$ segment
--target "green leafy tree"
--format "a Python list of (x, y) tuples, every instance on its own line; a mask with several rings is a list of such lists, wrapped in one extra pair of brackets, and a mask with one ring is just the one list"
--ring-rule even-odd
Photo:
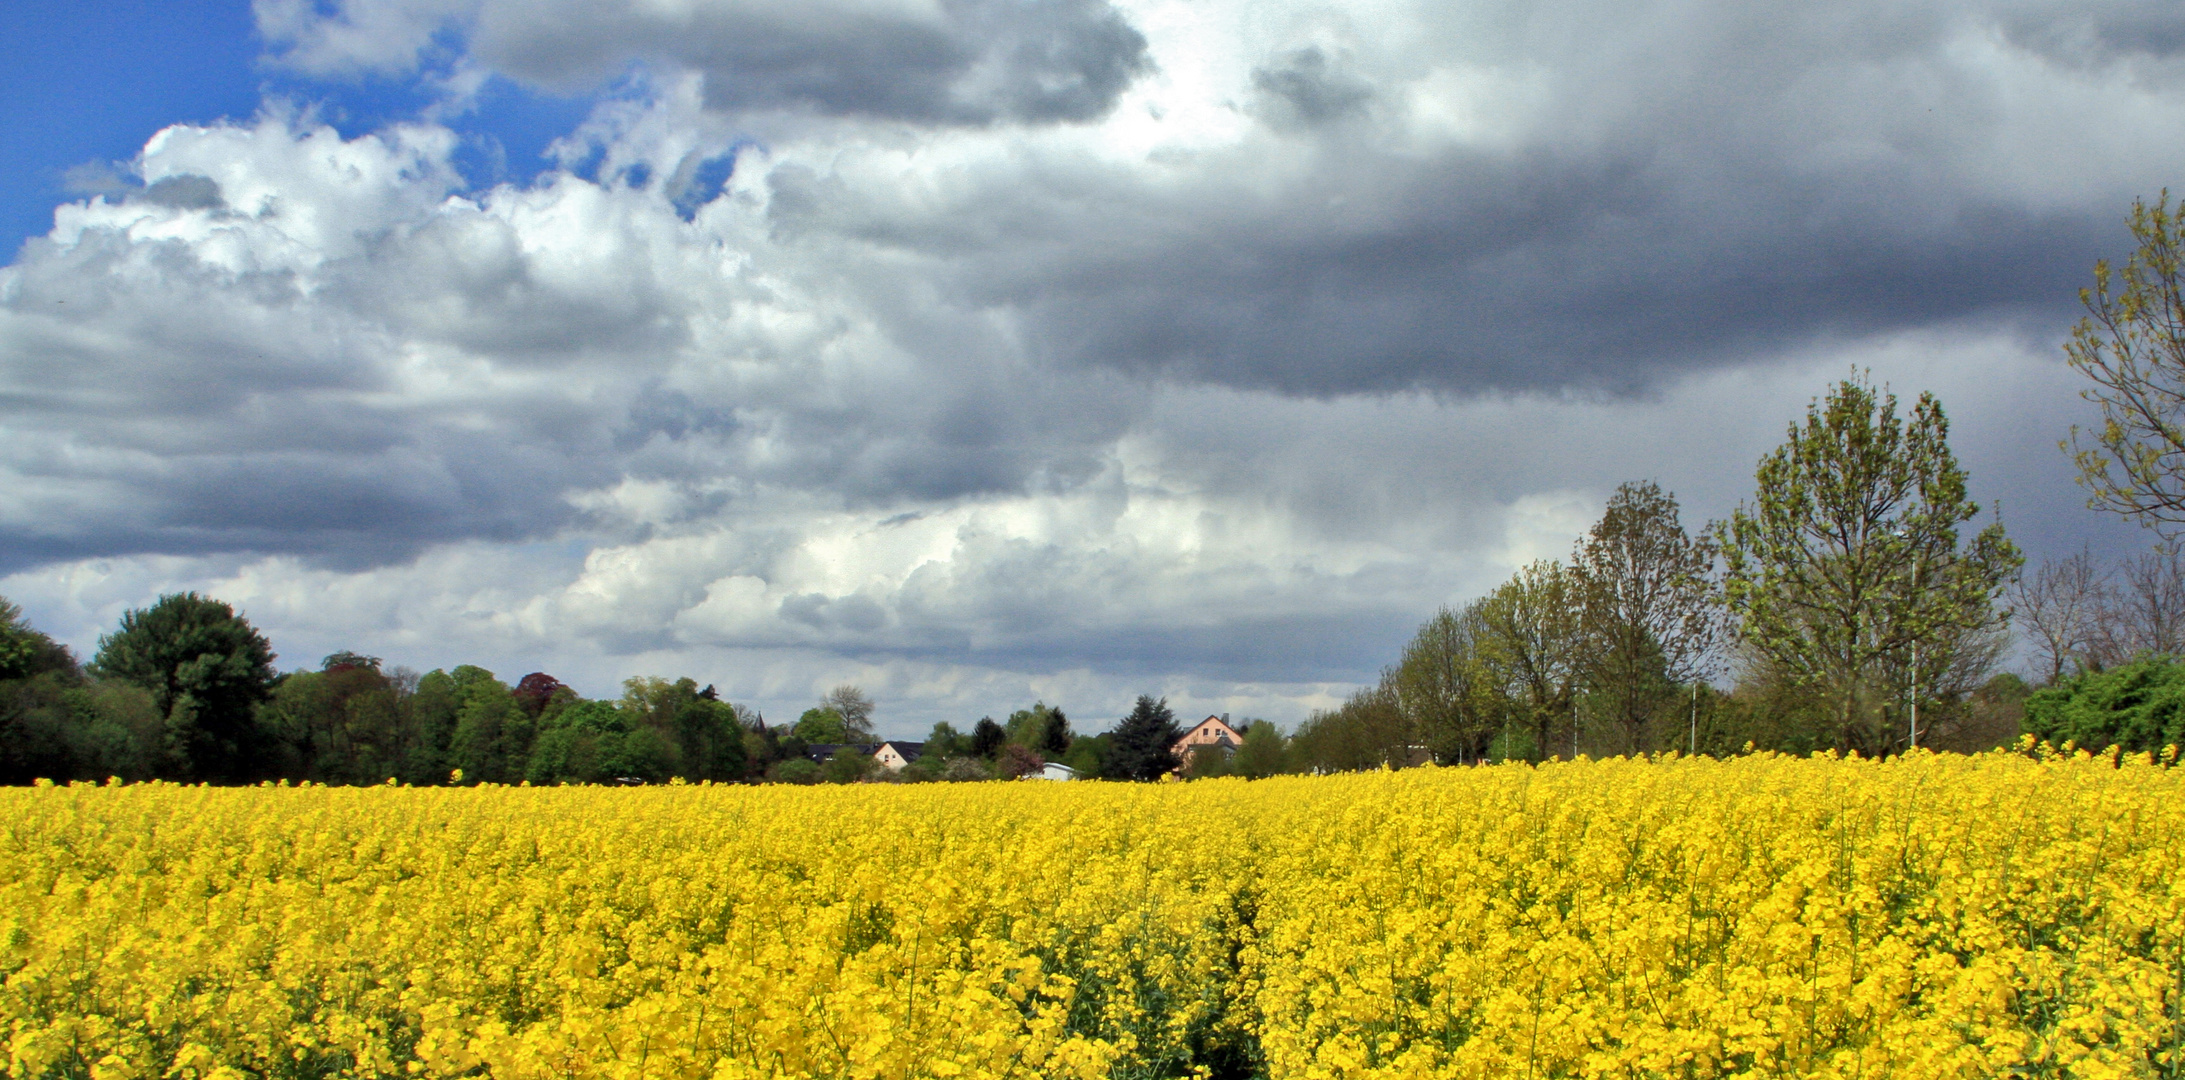
[(733, 780), (742, 778), (748, 765), (743, 723), (734, 705), (721, 701), (709, 686), (703, 690), (690, 678), (634, 677), (625, 681), (621, 708), (628, 715), (631, 729), (650, 731), (668, 761), (666, 774), (690, 780)]
[(2105, 260), (2096, 263), (2094, 288), (2079, 293), (2086, 311), (2065, 348), (2070, 364), (2094, 384), (2081, 395), (2101, 410), (2101, 425), (2087, 430), (2074, 426), (2065, 448), (2073, 453), (2080, 483), (2090, 491), (2089, 506), (2130, 517), (2172, 539), (2185, 527), (2185, 295), (2181, 295), (2181, 208), (2171, 208), (2166, 190), (2153, 206), (2135, 200), (2129, 224), (2138, 247), (2120, 273)]
[(259, 708), (258, 723), (280, 752), (268, 760), (283, 777), (337, 784), (375, 784), (398, 774), (406, 737), (401, 696), (395, 683), (382, 672), (379, 659), (345, 652), (326, 657), (319, 672), (294, 672), (281, 678), (268, 701)]
[(924, 745), (923, 758), (932, 758), (936, 761), (969, 753), (970, 739), (956, 730), (953, 725), (944, 721), (936, 723), (927, 736)]
[(1478, 609), (1483, 632), (1479, 648), (1489, 682), (1509, 705), (1511, 720), (1527, 733), (1525, 755), (1540, 760), (1571, 742), (1576, 700), (1584, 672), (1582, 602), (1576, 577), (1558, 562), (1543, 560), (1530, 564), (1487, 596)]
[(1004, 725), (1008, 742), (1025, 747), (1046, 758), (1059, 758), (1067, 752), (1072, 735), (1067, 718), (1062, 709), (1039, 702), (1029, 709), (1018, 710), (1012, 713)]
[(1299, 726), (1290, 740), (1290, 764), (1294, 770), (1304, 772), (1335, 772), (1397, 767), (1410, 763), (1410, 747), (1417, 744), (1418, 727), (1406, 714), (1391, 681), (1384, 679), (1379, 685), (1358, 689), (1335, 710), (1317, 710)]
[(728, 703), (701, 697), (683, 704), (675, 718), (676, 756), (681, 771), (676, 774), (690, 780), (734, 781), (744, 776), (748, 764), (743, 737), (743, 729), (734, 706)]
[(577, 701), (542, 717), (541, 726), (526, 764), (525, 777), (534, 784), (571, 783), (597, 783), (627, 774), (614, 771), (624, 756), (624, 743), (632, 729), (629, 711), (610, 701)]
[(0, 681), (28, 678), (44, 672), (75, 671), (76, 664), (66, 647), (60, 645), (47, 635), (29, 625), (18, 606), (0, 596)]
[(454, 766), (452, 746), (458, 713), (463, 700), (463, 689), (448, 671), (436, 669), (419, 677), (409, 700), (411, 748), (399, 777), (404, 784), (421, 785), (445, 783)]
[(1106, 762), (1112, 743), (1112, 738), (1108, 733), (1072, 738), (1069, 749), (1063, 757), (1062, 763), (1072, 768), (1079, 778), (1090, 779), (1103, 776)]
[(851, 749), (843, 749), (834, 754), (820, 766), (820, 775), (823, 782), (835, 784), (857, 783), (869, 779), (881, 769), (878, 763), (870, 756)]
[(1269, 721), (1255, 719), (1246, 722), (1242, 742), (1230, 762), (1233, 772), (1249, 779), (1260, 779), (1289, 772), (1289, 758), (1287, 741), (1279, 728)]
[(791, 728), (791, 733), (808, 744), (845, 744), (853, 741), (851, 730), (842, 715), (831, 707), (822, 705), (805, 711)]
[(529, 755), (532, 732), (530, 718), (523, 712), (510, 687), (498, 681), (491, 671), (472, 665), (460, 665), (450, 673), (457, 695), (453, 729), (449, 743), (449, 758), (454, 769), (461, 769), (466, 783), (510, 782), (516, 779)]
[(149, 608), (126, 611), (116, 632), (102, 637), (91, 669), (102, 677), (127, 681), (148, 691), (166, 721), (167, 765), (181, 777), (231, 782), (253, 779), (262, 771), (265, 749), (253, 713), (270, 694), (275, 678), (273, 652), (267, 640), (228, 604), (193, 593), (164, 595)]
[(1792, 425), (1788, 441), (1758, 464), (1756, 505), (1741, 505), (1715, 532), (1725, 560), (1724, 596), (1742, 639), (1794, 684), (1824, 697), (1834, 716), (1829, 740), (1843, 748), (1879, 753), (1898, 745), (1890, 706), (1899, 701), (1915, 702), (1958, 666), (1959, 653), (2009, 616), (1993, 603), (2023, 560), (1997, 522), (1961, 544), (1960, 528), (1980, 512), (1947, 443), (1947, 419), (1933, 395), (1921, 394), (1907, 423), (1898, 416), (1897, 399), (1859, 379), (1846, 379), (1808, 410), (1804, 426)]
[(1691, 536), (1682, 528), (1677, 500), (1651, 481), (1622, 483), (1612, 495), (1603, 515), (1573, 552), (1571, 573), (1581, 604), (1581, 678), (1595, 705), (1619, 734), (1622, 749), (1638, 754), (1654, 748), (1654, 722), (1685, 686), (1705, 677), (1714, 655), (1719, 623), (1712, 544)]
[(1384, 680), (1415, 734), (1403, 736), (1405, 743), (1424, 742), (1437, 760), (1449, 763), (1479, 762), (1506, 714), (1505, 702), (1491, 668), (1479, 651), (1487, 633), (1478, 602), (1459, 612), (1444, 608), (1422, 626)]
[(1101, 776), (1108, 779), (1142, 781), (1157, 780), (1177, 766), (1171, 748), (1184, 734), (1165, 700), (1142, 695), (1135, 702), (1133, 710), (1112, 729), (1110, 746)]

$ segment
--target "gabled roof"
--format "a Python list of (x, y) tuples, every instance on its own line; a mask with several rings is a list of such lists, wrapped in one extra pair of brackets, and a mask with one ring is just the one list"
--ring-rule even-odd
[[(1233, 747), (1240, 746), (1244, 736), (1219, 715), (1211, 715), (1186, 731), (1171, 749), (1172, 754), (1182, 755), (1194, 746), (1209, 745)], [(1204, 737), (1211, 731), (1212, 738)]]
[(881, 747), (893, 747), (896, 753), (906, 761), (913, 761), (919, 758), (923, 753), (926, 743), (898, 740), (886, 740), (874, 746), (872, 753), (877, 754)]

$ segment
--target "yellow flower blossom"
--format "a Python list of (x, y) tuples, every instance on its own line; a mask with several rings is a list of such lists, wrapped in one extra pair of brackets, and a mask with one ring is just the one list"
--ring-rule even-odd
[(9, 1077), (436, 1076), (670, 1078), (1156, 1077), (1240, 1071), (1274, 1078), (2175, 1076), (2185, 1074), (2184, 776), (2169, 755), (2100, 755), (2025, 745), (2015, 753), (1951, 756), (1613, 760), (1156, 785), (1109, 784), (611, 788), (52, 785), (0, 791), (0, 1040)]

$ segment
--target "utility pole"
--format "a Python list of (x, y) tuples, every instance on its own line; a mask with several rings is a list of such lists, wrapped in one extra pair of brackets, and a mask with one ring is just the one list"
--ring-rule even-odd
[(1692, 684), (1691, 705), (1691, 728), (1689, 756), (1696, 757), (1696, 739), (1697, 729), (1696, 718), (1697, 680)]
[(1918, 746), (1918, 730), (1917, 711), (1918, 695), (1917, 686), (1919, 649), (1916, 643), (1911, 648), (1912, 666), (1910, 674), (1911, 696), (1909, 708), (1910, 721), (1908, 734), (1910, 749), (1916, 750)]

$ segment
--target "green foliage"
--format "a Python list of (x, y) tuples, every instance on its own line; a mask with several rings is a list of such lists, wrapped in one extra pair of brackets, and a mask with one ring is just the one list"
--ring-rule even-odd
[(72, 672), (76, 667), (74, 659), (66, 648), (53, 641), (49, 636), (33, 628), (24, 620), (20, 607), (0, 597), (0, 681), (28, 678), (45, 672)]
[(1809, 408), (1804, 426), (1792, 425), (1787, 442), (1760, 461), (1756, 506), (1740, 506), (1716, 532), (1725, 559), (1724, 598), (1744, 640), (1788, 682), (1823, 697), (1834, 712), (1825, 734), (1837, 746), (1879, 754), (1895, 745), (1883, 706), (1935, 685), (1956, 663), (1961, 642), (2000, 622), (1993, 603), (2023, 559), (1996, 523), (1961, 545), (1958, 529), (1980, 511), (1947, 444), (1947, 420), (1933, 396), (1922, 393), (1907, 424), (1898, 417), (1896, 397), (1849, 378)]
[(1146, 781), (1158, 779), (1176, 767), (1171, 748), (1184, 734), (1165, 700), (1142, 695), (1135, 702), (1133, 710), (1112, 729), (1110, 747), (1100, 775), (1107, 779)]
[(2072, 674), (2032, 693), (2024, 702), (2024, 731), (2059, 746), (2068, 741), (2095, 752), (2114, 745), (2131, 752), (2158, 751), (2168, 746), (2185, 745), (2185, 664), (2173, 657), (2147, 656), (2106, 671)]
[(806, 743), (815, 744), (843, 744), (851, 742), (850, 730), (842, 714), (830, 707), (820, 706), (805, 711), (791, 728), (791, 733)]
[(1397, 666), (1382, 680), (1404, 718), (1403, 732), (1390, 734), (1404, 746), (1423, 741), (1437, 760), (1449, 763), (1477, 763), (1510, 711), (1496, 672), (1481, 651), (1490, 634), (1481, 614), (1483, 604), (1475, 603), (1456, 613), (1445, 607), (1423, 625), (1405, 649)]
[(2133, 518), (2173, 539), (2185, 524), (2185, 328), (2185, 293), (2181, 293), (2181, 210), (2170, 208), (2166, 189), (2153, 207), (2135, 199), (2129, 225), (2138, 247), (2120, 274), (2105, 260), (2096, 263), (2094, 290), (2081, 290), (2080, 299), (2088, 313), (2077, 325), (2065, 351), (2072, 366), (2093, 383), (2081, 396), (2101, 409), (2102, 423), (2090, 431), (2074, 426), (2066, 448), (2073, 452), (2079, 483), (2089, 491), (2089, 507)]
[(867, 779), (880, 770), (878, 763), (870, 756), (851, 749), (844, 749), (838, 751), (820, 766), (820, 777), (823, 782), (837, 784), (855, 783)]
[(1568, 745), (1583, 667), (1582, 601), (1577, 578), (1559, 563), (1541, 559), (1521, 569), (1513, 579), (1494, 590), (1479, 607), (1479, 621), (1483, 632), (1478, 650), (1491, 682), (1507, 700), (1510, 722), (1529, 731), (1529, 755), (1537, 761)]
[(1689, 536), (1681, 526), (1677, 501), (1650, 481), (1620, 484), (1600, 518), (1574, 552), (1571, 570), (1582, 608), (1580, 676), (1594, 712), (1607, 721), (1620, 751), (1641, 754), (1656, 747), (1655, 723), (1683, 686), (1702, 677), (1708, 668), (1718, 629), (1711, 542)]
[(1284, 773), (1290, 769), (1287, 741), (1276, 725), (1264, 720), (1251, 720), (1246, 722), (1242, 743), (1229, 762), (1234, 774), (1251, 779), (1260, 779)]
[(1084, 736), (1073, 738), (1069, 748), (1062, 758), (1062, 763), (1071, 767), (1079, 778), (1090, 779), (1105, 776), (1105, 766), (1112, 747), (1112, 737), (1108, 732), (1093, 736)]
[(993, 721), (991, 717), (982, 717), (974, 727), (970, 739), (969, 756), (991, 761), (1007, 739), (1007, 733), (1005, 728)]
[(325, 659), (320, 672), (296, 672), (283, 677), (256, 716), (261, 729), (279, 748), (276, 760), (279, 775), (334, 784), (372, 784), (400, 775), (413, 746), (409, 735), (405, 704), (395, 684), (380, 671), (378, 660), (340, 652)]
[(819, 783), (821, 779), (821, 765), (801, 756), (778, 762), (768, 770), (766, 778), (773, 782), (808, 785)]
[(466, 783), (513, 782), (521, 777), (521, 763), (528, 758), (533, 731), (531, 721), (519, 705), (510, 687), (497, 680), (491, 671), (464, 664), (450, 673), (455, 689), (454, 725), (449, 744), (451, 767), (462, 770)]
[(1031, 750), (1045, 758), (1058, 758), (1066, 753), (1073, 736), (1063, 710), (1039, 702), (1030, 708), (1014, 711), (1004, 724), (1008, 742)]
[(192, 593), (164, 595), (150, 608), (126, 612), (116, 633), (103, 637), (91, 669), (101, 677), (121, 679), (146, 689), (165, 718), (168, 763), (186, 778), (232, 781), (250, 779), (266, 760), (255, 722), (255, 707), (270, 695), (274, 680), (270, 643), (226, 603)]
[(1365, 770), (1405, 764), (1417, 734), (1415, 725), (1405, 715), (1395, 690), (1385, 681), (1379, 685), (1356, 691), (1336, 710), (1317, 710), (1294, 732), (1289, 747), (1292, 769), (1304, 772)]
[(968, 737), (960, 733), (950, 724), (944, 721), (936, 723), (927, 736), (924, 745), (924, 757), (937, 760), (969, 754), (971, 745)]

